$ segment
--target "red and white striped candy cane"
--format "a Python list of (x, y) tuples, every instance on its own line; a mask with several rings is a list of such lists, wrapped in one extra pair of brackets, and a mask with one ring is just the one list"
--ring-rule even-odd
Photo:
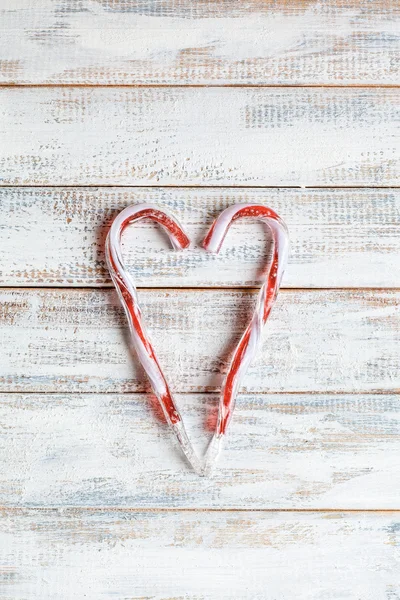
[(289, 241), (287, 227), (281, 218), (272, 210), (262, 205), (250, 204), (239, 204), (231, 206), (222, 212), (214, 222), (204, 241), (203, 246), (207, 251), (218, 253), (232, 222), (240, 218), (248, 217), (261, 219), (268, 225), (272, 233), (274, 246), (272, 259), (268, 269), (266, 280), (260, 291), (252, 318), (235, 351), (221, 391), (218, 418), (215, 432), (206, 454), (204, 470), (205, 474), (209, 474), (216, 463), (228, 425), (232, 416), (239, 386), (248, 368), (256, 353), (261, 341), (263, 327), (266, 322), (278, 292), (287, 261), (289, 248)]
[(197, 473), (202, 474), (203, 468), (188, 438), (181, 416), (170, 391), (168, 384), (157, 359), (156, 355), (145, 328), (134, 283), (123, 262), (121, 248), (121, 238), (123, 230), (130, 224), (142, 219), (150, 219), (160, 224), (169, 236), (175, 250), (180, 250), (189, 246), (190, 241), (177, 221), (169, 214), (150, 204), (140, 204), (127, 207), (114, 220), (107, 237), (106, 244), (106, 259), (111, 276), (127, 316), (132, 340), (140, 361), (150, 380), (154, 392), (163, 410), (167, 422), (174, 433), (183, 452), (189, 462)]

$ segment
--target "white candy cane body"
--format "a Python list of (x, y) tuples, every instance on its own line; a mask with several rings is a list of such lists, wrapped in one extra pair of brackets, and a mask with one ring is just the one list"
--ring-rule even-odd
[(190, 241), (177, 221), (169, 214), (150, 204), (140, 204), (127, 207), (116, 217), (109, 231), (106, 242), (106, 258), (109, 270), (127, 317), (133, 344), (139, 359), (151, 383), (154, 392), (162, 408), (167, 422), (174, 433), (185, 456), (195, 471), (199, 474), (203, 474), (203, 468), (189, 440), (180, 415), (145, 328), (134, 283), (123, 262), (121, 250), (121, 238), (123, 230), (130, 224), (141, 219), (150, 219), (160, 224), (168, 235), (174, 248), (180, 250), (189, 246)]
[(221, 391), (218, 418), (215, 432), (206, 454), (204, 473), (209, 474), (215, 465), (222, 447), (227, 428), (232, 417), (239, 386), (248, 368), (256, 353), (261, 341), (263, 327), (269, 315), (279, 289), (285, 267), (287, 262), (289, 247), (289, 240), (286, 225), (274, 211), (262, 205), (241, 204), (231, 206), (222, 212), (214, 222), (204, 241), (203, 246), (207, 251), (218, 253), (221, 247), (228, 230), (233, 221), (245, 217), (262, 219), (269, 227), (272, 233), (273, 241), (273, 254), (265, 282), (260, 291), (253, 316), (235, 351)]

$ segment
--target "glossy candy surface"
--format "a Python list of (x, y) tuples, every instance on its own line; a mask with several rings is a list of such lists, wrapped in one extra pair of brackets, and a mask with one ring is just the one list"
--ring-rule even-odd
[(180, 414), (158, 361), (144, 324), (134, 283), (123, 262), (121, 250), (121, 238), (123, 230), (133, 222), (143, 219), (150, 219), (160, 224), (169, 236), (174, 249), (181, 250), (189, 246), (190, 241), (180, 225), (172, 215), (151, 204), (140, 204), (125, 208), (115, 219), (108, 234), (106, 244), (106, 257), (111, 276), (127, 316), (133, 343), (139, 359), (148, 376), (155, 394), (163, 410), (167, 422), (174, 433), (185, 456), (195, 471), (200, 475), (210, 474), (218, 458), (226, 431), (232, 416), (239, 386), (256, 352), (261, 340), (262, 329), (269, 315), (278, 291), (286, 263), (288, 252), (288, 236), (286, 226), (277, 214), (269, 208), (259, 205), (234, 205), (224, 210), (214, 222), (205, 238), (203, 245), (206, 251), (218, 253), (232, 222), (240, 218), (257, 218), (266, 222), (272, 233), (274, 247), (272, 259), (267, 270), (266, 280), (260, 291), (253, 316), (234, 353), (221, 393), (218, 418), (215, 432), (203, 461), (199, 459), (188, 437)]
[(219, 253), (229, 228), (234, 221), (241, 218), (252, 218), (260, 219), (266, 223), (271, 231), (273, 240), (273, 255), (267, 270), (266, 279), (260, 291), (252, 318), (236, 348), (222, 388), (220, 400), (218, 418), (215, 432), (206, 454), (204, 469), (206, 473), (210, 473), (216, 462), (220, 452), (223, 439), (232, 416), (239, 387), (248, 368), (256, 353), (262, 338), (262, 330), (267, 320), (278, 292), (287, 261), (289, 248), (289, 240), (286, 225), (274, 211), (265, 206), (253, 204), (243, 205), (237, 204), (225, 209), (214, 222), (204, 241), (203, 246), (207, 251)]

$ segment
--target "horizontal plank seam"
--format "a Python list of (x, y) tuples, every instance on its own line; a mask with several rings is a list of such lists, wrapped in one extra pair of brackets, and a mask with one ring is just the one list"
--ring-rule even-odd
[[(166, 284), (161, 287), (156, 286), (144, 288), (136, 286), (137, 291), (189, 291), (198, 292), (217, 291), (258, 292), (260, 288), (249, 287), (245, 285), (230, 286), (224, 287), (201, 286), (197, 288), (195, 287), (187, 287), (176, 284)], [(69, 290), (86, 290), (90, 291), (109, 290), (114, 289), (112, 283), (97, 285), (87, 285), (83, 286), (72, 284), (69, 286), (62, 285), (58, 286), (53, 283), (46, 285), (41, 284), (36, 286), (29, 282), (29, 286), (20, 285), (18, 286), (13, 285), (11, 286), (0, 284), (0, 290), (60, 290), (66, 291)], [(352, 287), (339, 287), (341, 288), (329, 287), (318, 288), (312, 287), (306, 288), (286, 287), (284, 284), (280, 289), (280, 293), (287, 292), (313, 292), (311, 291), (325, 292), (400, 292), (400, 287), (384, 287), (378, 288), (366, 286)]]
[(86, 512), (135, 512), (142, 513), (147, 512), (152, 513), (156, 512), (167, 513), (180, 513), (184, 512), (193, 513), (245, 513), (249, 512), (256, 513), (304, 513), (308, 514), (319, 513), (348, 513), (352, 514), (375, 513), (391, 514), (400, 515), (400, 509), (389, 509), (369, 508), (365, 509), (331, 508), (317, 508), (315, 509), (303, 508), (294, 509), (290, 508), (223, 508), (207, 508), (203, 507), (195, 508), (151, 507), (97, 506), (93, 507), (89, 506), (72, 505), (58, 506), (53, 505), (45, 506), (15, 505), (4, 505), (0, 507), (0, 511), (11, 511), (20, 512), (27, 510), (45, 512), (49, 511), (62, 512), (72, 510)]
[(331, 190), (399, 190), (400, 186), (389, 185), (373, 186), (368, 185), (362, 186), (358, 185), (354, 186), (313, 185), (294, 185), (290, 186), (286, 185), (267, 186), (263, 185), (245, 185), (241, 184), (233, 185), (202, 185), (150, 184), (143, 183), (131, 185), (129, 184), (63, 184), (57, 185), (33, 184), (11, 184), (0, 184), (0, 190), (5, 189), (28, 189), (32, 188), (43, 189), (52, 189), (56, 190), (61, 189), (105, 189), (109, 188), (116, 189), (138, 189), (143, 188), (154, 189), (170, 189), (179, 190), (183, 189), (194, 190), (205, 190), (210, 189), (223, 190), (236, 189), (253, 190), (306, 190), (308, 191)]
[[(164, 285), (152, 287), (144, 286), (136, 286), (137, 290), (143, 292), (171, 291), (180, 292), (199, 292), (203, 291), (207, 293), (214, 292), (233, 292), (237, 291), (243, 293), (254, 294), (260, 291), (260, 287), (254, 286), (249, 287), (243, 286), (228, 286), (224, 287), (218, 286), (214, 287), (208, 286), (198, 286), (200, 287), (188, 286), (189, 287), (175, 285), (170, 287)], [(338, 293), (347, 292), (398, 292), (400, 287), (312, 287), (308, 288), (300, 287), (288, 287), (282, 286), (278, 294), (307, 293), (334, 292)], [(50, 285), (52, 286), (31, 286), (0, 285), (0, 289), (11, 291), (33, 291), (31, 292), (45, 291), (49, 292), (54, 291), (78, 291), (89, 292), (105, 290), (109, 291), (114, 289), (112, 283), (95, 287), (86, 285), (82, 286), (77, 286), (73, 285), (69, 286), (62, 285), (58, 286)]]
[[(379, 389), (363, 391), (335, 390), (331, 390), (323, 391), (319, 390), (315, 391), (310, 390), (302, 391), (276, 391), (272, 392), (268, 391), (239, 391), (239, 396), (275, 396), (279, 397), (284, 396), (337, 396), (341, 395), (346, 396), (389, 396), (398, 395), (399, 389), (395, 388), (390, 390), (386, 389)], [(16, 390), (10, 391), (0, 391), (0, 397), (15, 396), (41, 396), (45, 397), (54, 396), (78, 396), (81, 398), (85, 396), (114, 396), (135, 397), (146, 395), (152, 395), (151, 390), (138, 392), (126, 391), (82, 391), (67, 391), (55, 392), (28, 390), (26, 391)], [(176, 395), (183, 396), (218, 396), (220, 392), (207, 390), (199, 391), (183, 391), (175, 390)]]
[(282, 84), (276, 83), (248, 84), (244, 83), (214, 84), (201, 83), (195, 84), (157, 84), (145, 83), (123, 84), (109, 84), (105, 83), (99, 84), (71, 83), (23, 83), (1, 82), (0, 88), (87, 88), (91, 89), (96, 88), (121, 88), (125, 89), (148, 88), (203, 88), (207, 89), (212, 88), (244, 88), (248, 89), (273, 88), (317, 88), (342, 89), (347, 88), (364, 89), (395, 89), (400, 88), (400, 83), (396, 84), (372, 83), (374, 84), (358, 84), (346, 83), (342, 84), (316, 83)]

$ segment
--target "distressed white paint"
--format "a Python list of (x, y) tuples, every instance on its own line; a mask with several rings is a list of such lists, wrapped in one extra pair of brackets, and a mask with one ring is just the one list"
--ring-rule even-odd
[[(0, 505), (13, 506), (55, 507), (70, 506), (96, 506), (146, 508), (264, 508), (314, 508), (389, 509), (398, 507), (400, 498), (400, 475), (398, 467), (398, 450), (400, 438), (400, 408), (397, 395), (240, 395), (218, 467), (211, 478), (201, 478), (185, 463), (163, 418), (155, 398), (149, 395), (79, 394), (36, 395), (2, 394), (0, 398)], [(180, 395), (177, 400), (191, 439), (198, 450), (204, 452), (215, 424), (218, 399), (217, 395)]]
[(355, 0), (344, 2), (337, 0), (298, 2), (252, 0), (244, 5), (235, 1), (192, 2), (188, 0), (158, 2), (130, 0), (82, 0), (72, 3), (68, 0), (2, 0), (0, 9), (1, 41), (0, 81), (7, 83), (174, 84), (369, 84), (399, 84), (398, 54), (400, 47), (400, 12), (397, 2), (373, 1), (364, 6)]
[(4, 510), (0, 524), (1, 538), (2, 592), (4, 598), (28, 598), (32, 600), (63, 600), (67, 598), (84, 598), (91, 600), (102, 598), (209, 599), (313, 600), (391, 600), (397, 598), (400, 592), (399, 569), (399, 513), (302, 513), (221, 512), (207, 513), (179, 512), (143, 513), (134, 511), (74, 510), (58, 511)]
[[(398, 552), (399, 513), (172, 512), (170, 508), (398, 508), (398, 396), (359, 394), (377, 389), (398, 391), (399, 292), (293, 292), (282, 293), (267, 329), (265, 345), (244, 386), (251, 391), (319, 391), (325, 394), (241, 396), (220, 470), (211, 481), (200, 480), (185, 467), (167, 432), (150, 407), (150, 396), (105, 394), (9, 395), (0, 396), (0, 502), (9, 505), (0, 518), (0, 595), (4, 600), (86, 598), (244, 598), (272, 600), (396, 600), (400, 595)], [(283, 186), (391, 186), (399, 184), (399, 89), (7, 89), (0, 89), (0, 182), (12, 185), (112, 185)], [(2, 0), (0, 8), (0, 81), (7, 84), (330, 84), (399, 84), (399, 9), (396, 2), (284, 1), (217, 2), (108, 0)], [(146, 194), (177, 211), (198, 242), (205, 227), (220, 209), (238, 198), (270, 200), (291, 226), (292, 258), (285, 286), (399, 286), (398, 191), (388, 190), (163, 190), (2, 190), (0, 275), (2, 285), (109, 285), (103, 262), (103, 237), (113, 215), (129, 201), (147, 201)], [(147, 383), (127, 349), (126, 322), (111, 291), (8, 291), (0, 294), (0, 390), (63, 392), (143, 390)], [(161, 357), (175, 389), (187, 392), (179, 398), (196, 445), (205, 445), (204, 425), (212, 420), (214, 396), (188, 396), (188, 390), (217, 390), (235, 340), (250, 314), (254, 295), (239, 291), (141, 291)], [(199, 285), (252, 285), (259, 280), (260, 261), (268, 250), (261, 226), (236, 227), (221, 264), (205, 259), (197, 249), (175, 263), (157, 232), (146, 226), (137, 231), (140, 248), (134, 247), (135, 236), (126, 235), (125, 253), (140, 284), (150, 286)], [(152, 507), (156, 510), (94, 510), (89, 506)], [(84, 509), (47, 510), (43, 507), (81, 505)], [(325, 395), (343, 390), (352, 395)]]
[[(242, 391), (254, 392), (307, 391), (331, 392), (394, 391), (400, 387), (398, 363), (398, 332), (400, 328), (399, 291), (286, 291), (282, 289), (264, 331), (265, 340), (260, 352), (245, 378)], [(84, 391), (123, 392), (148, 390), (147, 380), (129, 349), (128, 325), (114, 290), (33, 290), (3, 290), (0, 294), (0, 327), (2, 350), (0, 365), (0, 391)], [(219, 389), (232, 352), (251, 316), (256, 298), (256, 291), (208, 290), (140, 290), (139, 298), (157, 354), (173, 390), (181, 392), (215, 391)]]
[(25, 185), (97, 184), (124, 185), (256, 185), (265, 186), (304, 185), (389, 186), (399, 184), (400, 143), (399, 126), (400, 95), (396, 89), (268, 88), (115, 88), (8, 88), (0, 89), (1, 120), (0, 175), (2, 184)]
[(255, 202), (270, 206), (284, 218), (290, 233), (290, 257), (283, 281), (283, 287), (400, 287), (400, 190), (351, 190), (239, 189), (175, 188), (2, 188), (0, 192), (0, 207), (2, 222), (2, 237), (0, 257), (0, 283), (9, 286), (98, 286), (111, 285), (104, 258), (104, 245), (106, 234), (114, 216), (131, 203), (153, 202), (173, 212), (190, 235), (192, 247), (181, 254), (171, 250), (164, 234), (150, 223), (138, 223), (124, 233), (123, 251), (128, 267), (138, 285), (150, 287), (225, 286), (253, 286), (262, 283), (262, 269), (267, 259), (270, 246), (268, 230), (261, 224), (249, 222), (234, 224), (218, 257), (212, 256), (200, 248), (204, 235), (219, 212), (231, 204)]

